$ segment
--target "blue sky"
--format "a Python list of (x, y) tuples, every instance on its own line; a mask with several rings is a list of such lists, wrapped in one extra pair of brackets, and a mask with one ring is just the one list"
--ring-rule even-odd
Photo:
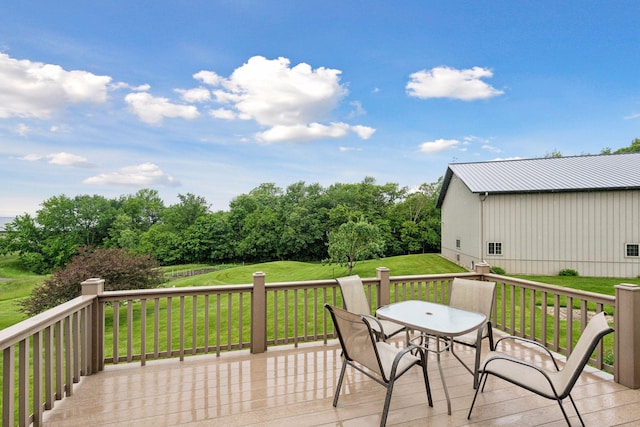
[(634, 1), (241, 1), (118, 1), (99, 2), (23, 0), (3, 3), (0, 24), (0, 217), (36, 212), (43, 201), (55, 195), (99, 194), (112, 199), (145, 188), (157, 189), (167, 205), (178, 203), (177, 195), (189, 193), (204, 197), (214, 210), (227, 210), (229, 201), (267, 181), (284, 188), (299, 181), (327, 186), (337, 182), (358, 182), (370, 175), (380, 184), (391, 182), (413, 188), (444, 175), (448, 163), (539, 157), (556, 150), (565, 155), (596, 154), (606, 147), (621, 148), (640, 136), (640, 2)]

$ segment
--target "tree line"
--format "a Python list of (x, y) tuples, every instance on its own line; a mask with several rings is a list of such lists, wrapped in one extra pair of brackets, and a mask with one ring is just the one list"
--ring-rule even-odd
[[(388, 256), (426, 252), (438, 252), (440, 248), (440, 213), (436, 205), (442, 181), (422, 184), (415, 192), (391, 182), (379, 186), (371, 176), (358, 183), (338, 183), (325, 187), (318, 184), (294, 183), (283, 189), (272, 183), (265, 183), (231, 200), (228, 211), (212, 211), (205, 198), (188, 193), (178, 195), (178, 203), (166, 206), (156, 190), (146, 189), (114, 199), (109, 199), (99, 195), (55, 196), (43, 202), (34, 217), (28, 214), (20, 215), (7, 225), (4, 238), (0, 238), (0, 253), (17, 253), (23, 266), (30, 271), (46, 273), (57, 267), (63, 267), (81, 247), (108, 248), (124, 248), (136, 253), (152, 255), (160, 264), (259, 262), (278, 260), (319, 261), (326, 260), (348, 264), (353, 256)], [(369, 235), (365, 250), (345, 244), (357, 233)]]

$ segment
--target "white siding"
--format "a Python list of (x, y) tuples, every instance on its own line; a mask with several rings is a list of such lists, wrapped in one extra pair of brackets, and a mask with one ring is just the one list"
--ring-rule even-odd
[[(442, 225), (441, 252), (444, 257), (468, 269), (472, 269), (474, 264), (481, 261), (481, 253), (482, 247), (481, 238), (479, 233), (480, 229), (481, 213), (479, 196), (471, 193), (464, 183), (457, 177), (453, 175), (447, 191), (447, 196), (442, 205), (441, 210)], [(456, 248), (456, 240), (460, 240), (460, 248)]]
[[(484, 246), (489, 242), (502, 242), (503, 256), (485, 256), (485, 260), (491, 265), (503, 267), (509, 273), (556, 275), (562, 269), (571, 268), (586, 276), (637, 277), (640, 273), (640, 258), (626, 258), (625, 243), (640, 243), (640, 190), (614, 191), (496, 195), (489, 195), (484, 202)], [(473, 212), (467, 209), (465, 218), (449, 216), (449, 210), (445, 212), (443, 203), (443, 217), (447, 223), (452, 220), (464, 227)], [(457, 191), (447, 195), (445, 202), (451, 201), (453, 206), (457, 204), (453, 199), (459, 197)], [(445, 224), (443, 224), (443, 256), (444, 246)], [(446, 224), (454, 229), (459, 228), (454, 224)]]

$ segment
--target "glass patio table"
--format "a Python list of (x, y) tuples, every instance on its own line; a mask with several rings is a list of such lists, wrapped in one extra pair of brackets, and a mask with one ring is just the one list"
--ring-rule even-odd
[(441, 353), (447, 350), (453, 342), (452, 338), (477, 330), (477, 340), (473, 388), (478, 387), (478, 371), (480, 360), (480, 347), (482, 336), (482, 331), (487, 320), (484, 314), (464, 310), (437, 303), (415, 300), (408, 300), (381, 307), (376, 310), (376, 317), (402, 324), (411, 329), (419, 331), (427, 338), (431, 337), (435, 342), (435, 349), (429, 345), (429, 340), (423, 343), (426, 350), (436, 354), (438, 366), (448, 406), (448, 414), (451, 415), (451, 405), (440, 358)]

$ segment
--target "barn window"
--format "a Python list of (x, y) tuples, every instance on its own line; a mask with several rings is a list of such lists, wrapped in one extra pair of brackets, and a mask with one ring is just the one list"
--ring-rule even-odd
[(459, 249), (461, 248), (461, 243), (460, 239), (456, 239), (456, 248)]
[(626, 244), (626, 256), (629, 257), (639, 257), (640, 255), (640, 244), (636, 243), (632, 243), (634, 244)]
[(502, 255), (502, 243), (500, 242), (488, 242), (488, 254), (491, 255)]

